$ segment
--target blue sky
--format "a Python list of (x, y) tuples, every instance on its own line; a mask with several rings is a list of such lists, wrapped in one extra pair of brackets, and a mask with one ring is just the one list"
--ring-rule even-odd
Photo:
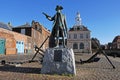
[(52, 22), (48, 21), (42, 13), (43, 11), (51, 16), (52, 16), (56, 13), (55, 9), (56, 5), (60, 5), (63, 6), (64, 9), (62, 11), (66, 16), (68, 29), (69, 28), (72, 27), (75, 23), (75, 17), (77, 12), (79, 11), (81, 15), (82, 20), (82, 24), (88, 27), (88, 28), (91, 32), (91, 37), (95, 37), (99, 39), (102, 44), (104, 44), (112, 41), (115, 36), (120, 35), (120, 0), (0, 0), (0, 22), (8, 23), (10, 21), (13, 26), (17, 26), (25, 24), (27, 22), (31, 24), (32, 20), (38, 21), (41, 24), (47, 28), (51, 30), (52, 26)]

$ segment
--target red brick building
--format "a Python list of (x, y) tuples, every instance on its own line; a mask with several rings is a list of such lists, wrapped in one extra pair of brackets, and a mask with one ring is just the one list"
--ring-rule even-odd
[[(10, 54), (25, 53), (34, 53), (34, 46), (37, 45), (35, 46), (40, 46), (42, 42), (46, 39), (46, 37), (50, 35), (50, 32), (46, 29), (38, 22), (33, 21), (31, 27), (28, 23), (24, 25), (12, 28), (13, 31), (12, 32), (9, 28), (8, 30), (7, 27), (8, 27), (10, 26), (6, 24), (6, 26), (0, 25), (0, 46), (1, 44), (0, 48), (3, 48), (0, 50), (0, 54)], [(44, 45), (43, 45), (42, 49), (44, 49), (48, 48), (49, 44), (48, 46), (48, 39)], [(5, 26), (6, 28), (4, 28)]]
[[(32, 40), (32, 38), (28, 36), (26, 36), (22, 34), (17, 33), (6, 29), (0, 28), (0, 39), (3, 40), (4, 40), (4, 49), (2, 50), (6, 50), (4, 52), (6, 53), (0, 53), (3, 54), (16, 54), (17, 52), (17, 50), (16, 45), (17, 41), (23, 41), (25, 43), (29, 43), (28, 40), (28, 38)], [(24, 47), (24, 49), (29, 49), (25, 47)], [(2, 45), (1, 47), (3, 47)], [(2, 43), (1, 42), (1, 44), (2, 44)]]
[[(32, 21), (32, 25), (31, 26), (27, 23), (24, 25), (23, 25), (16, 27), (13, 28), (13, 31), (26, 35), (31, 37), (32, 38), (31, 42), (31, 46), (33, 49), (36, 44), (36, 46), (40, 46), (43, 41), (48, 37), (46, 36), (50, 36), (50, 31), (49, 31), (46, 29), (40, 24), (39, 23), (39, 22)], [(44, 49), (48, 48), (48, 41), (50, 40), (47, 40), (45, 44), (44, 44), (42, 48)]]

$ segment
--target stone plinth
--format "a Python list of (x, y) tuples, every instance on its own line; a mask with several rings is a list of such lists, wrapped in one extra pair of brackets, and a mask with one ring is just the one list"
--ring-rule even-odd
[(43, 74), (71, 74), (75, 75), (76, 73), (75, 65), (75, 61), (74, 54), (72, 49), (64, 48), (50, 48), (46, 50), (43, 60), (41, 72)]

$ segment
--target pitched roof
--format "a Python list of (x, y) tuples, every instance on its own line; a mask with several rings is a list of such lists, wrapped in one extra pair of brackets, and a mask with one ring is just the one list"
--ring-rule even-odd
[(0, 28), (3, 28), (8, 30), (12, 30), (12, 27), (2, 22), (0, 22)]
[(72, 28), (71, 27), (69, 31), (90, 31), (87, 29), (88, 28), (83, 25), (75, 26), (75, 24)]
[(28, 23), (26, 23), (26, 24), (14, 27), (15, 28), (27, 28), (32, 26)]

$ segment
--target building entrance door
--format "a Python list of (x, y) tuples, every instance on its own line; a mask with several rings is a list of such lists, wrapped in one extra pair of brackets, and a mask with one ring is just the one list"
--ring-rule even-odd
[(0, 39), (0, 54), (5, 54), (5, 39)]
[(24, 52), (24, 42), (22, 41), (17, 41), (16, 43), (17, 53), (19, 54), (23, 54)]

